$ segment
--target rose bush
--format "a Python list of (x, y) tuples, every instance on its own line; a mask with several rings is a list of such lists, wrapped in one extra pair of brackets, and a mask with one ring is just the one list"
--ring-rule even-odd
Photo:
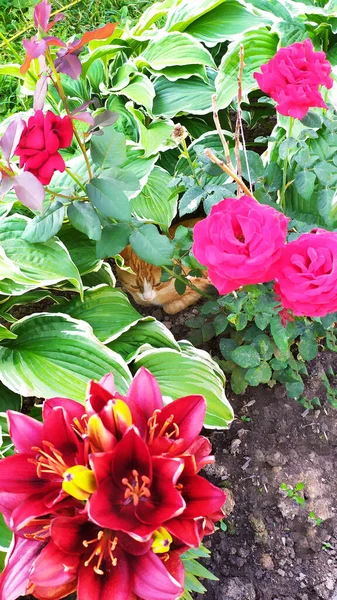
[(156, 379), (146, 369), (140, 368), (125, 397), (116, 391), (112, 374), (105, 377), (99, 382), (90, 382), (85, 407), (69, 399), (55, 398), (44, 402), (42, 423), (20, 413), (9, 411), (9, 426), (16, 453), (0, 461), (0, 506), (6, 522), (16, 536), (6, 567), (0, 579), (0, 600), (16, 600), (21, 594), (30, 593), (42, 600), (59, 599), (76, 590), (79, 600), (108, 598), (113, 588), (121, 600), (156, 600), (159, 595), (166, 600), (177, 600), (183, 593), (184, 571), (179, 555), (189, 547), (198, 547), (204, 535), (214, 532), (214, 521), (223, 517), (222, 508), (226, 497), (224, 493), (197, 474), (206, 463), (213, 462), (209, 440), (199, 435), (204, 420), (206, 405), (203, 396), (184, 397), (165, 407)]
[(59, 152), (59, 149), (69, 147), (73, 136), (73, 128), (70, 116), (60, 117), (49, 111), (44, 115), (42, 110), (38, 110), (28, 121), (24, 128), (17, 146), (14, 153), (20, 157), (20, 167), (36, 176), (37, 179), (44, 185), (48, 185), (55, 171), (63, 172), (65, 169), (65, 164), (64, 160)]
[(280, 297), (283, 307), (292, 311), (294, 315), (315, 317), (324, 316), (337, 310), (337, 233), (320, 230), (315, 232), (301, 235), (298, 239), (287, 244), (282, 251), (278, 267), (275, 290)]
[(302, 119), (311, 107), (327, 108), (319, 89), (321, 85), (329, 89), (333, 86), (333, 81), (330, 75), (332, 68), (323, 51), (315, 52), (311, 40), (307, 39), (303, 42), (297, 42), (279, 50), (269, 62), (261, 66), (262, 73), (254, 73), (254, 77), (262, 90), (273, 98), (277, 104), (276, 109), (281, 114)]
[(277, 270), (277, 263), (286, 239), (288, 218), (281, 213), (270, 207), (261, 205), (251, 197), (243, 196), (239, 198), (228, 198), (213, 207), (209, 216), (195, 225), (194, 232), (194, 241), (192, 250), (199, 262), (208, 267), (208, 274), (213, 284), (221, 294), (226, 294), (244, 285), (269, 281), (275, 277)]

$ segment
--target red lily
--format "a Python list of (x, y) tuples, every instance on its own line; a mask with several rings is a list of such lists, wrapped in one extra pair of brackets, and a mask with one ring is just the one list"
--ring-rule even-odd
[(46, 401), (43, 412), (44, 420), (43, 424), (30, 417), (14, 411), (8, 411), (9, 428), (11, 437), (17, 453), (0, 461), (0, 479), (1, 483), (0, 506), (6, 519), (11, 521), (11, 528), (16, 532), (34, 518), (44, 515), (70, 504), (75, 506), (82, 507), (82, 500), (88, 496), (84, 493), (84, 498), (80, 495), (73, 494), (69, 495), (65, 490), (73, 476), (72, 471), (80, 466), (87, 471), (87, 444), (74, 430), (74, 415), (76, 424), (83, 416), (83, 407), (75, 402), (69, 401), (65, 405), (53, 408)]
[(143, 439), (147, 442), (151, 455), (166, 453), (172, 457), (181, 455), (195, 442), (204, 422), (206, 403), (203, 396), (195, 395), (178, 399), (164, 407), (162, 396), (159, 386), (154, 376), (146, 368), (141, 368), (137, 373), (129, 389), (126, 397), (121, 396), (115, 389), (112, 375), (105, 376), (99, 383), (93, 382), (89, 383), (88, 395), (86, 403), (86, 411), (89, 416), (88, 426), (90, 439), (97, 444), (100, 437), (100, 450), (112, 450), (117, 442), (131, 423), (137, 427)]
[(180, 493), (175, 486), (184, 466), (182, 459), (157, 456), (151, 456), (148, 447), (138, 434), (134, 427), (130, 427), (113, 451), (91, 455), (91, 461), (96, 477), (98, 487), (96, 492), (91, 496), (88, 506), (90, 518), (102, 527), (121, 530), (140, 540), (148, 539), (152, 533), (166, 521), (182, 513), (185, 507), (185, 503)]

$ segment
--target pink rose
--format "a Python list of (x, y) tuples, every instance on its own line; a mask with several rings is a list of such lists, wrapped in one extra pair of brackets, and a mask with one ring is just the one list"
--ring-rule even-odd
[(284, 308), (292, 310), (294, 315), (315, 317), (324, 316), (337, 310), (337, 234), (320, 229), (315, 232), (303, 234), (296, 240), (289, 243), (283, 248), (277, 271), (275, 290), (280, 297)]
[(330, 76), (331, 66), (323, 51), (315, 52), (311, 40), (307, 39), (302, 43), (297, 42), (285, 48), (281, 48), (269, 62), (261, 66), (262, 73), (254, 73), (254, 77), (257, 81), (261, 90), (273, 98), (277, 103), (277, 111), (281, 114), (302, 119), (311, 107), (327, 107), (319, 91), (319, 87), (323, 85), (329, 89), (333, 86), (333, 81)]
[(194, 242), (192, 250), (199, 262), (208, 267), (208, 275), (213, 284), (221, 294), (226, 294), (239, 288), (243, 285), (261, 283), (274, 279), (277, 271), (277, 263), (286, 238), (288, 218), (271, 207), (260, 204), (249, 196), (243, 196), (239, 198), (228, 198), (213, 207), (209, 216), (195, 225), (194, 230)]
[(48, 185), (55, 170), (62, 172), (65, 170), (65, 164), (61, 154), (57, 151), (61, 148), (66, 148), (70, 146), (73, 135), (73, 128), (71, 120), (68, 116), (62, 118), (49, 111), (44, 115), (42, 111), (38, 109), (33, 116), (29, 118), (28, 122), (25, 126), (15, 151), (16, 155), (20, 156), (20, 166), (34, 175), (44, 185)]

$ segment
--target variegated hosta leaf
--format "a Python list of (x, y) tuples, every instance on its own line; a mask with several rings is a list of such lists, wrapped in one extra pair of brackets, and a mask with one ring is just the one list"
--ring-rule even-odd
[(46, 242), (34, 244), (23, 239), (22, 235), (30, 220), (22, 215), (14, 215), (0, 220), (0, 279), (0, 294), (11, 294), (16, 295), (35, 288), (55, 284), (64, 280), (69, 280), (78, 291), (82, 292), (82, 284), (79, 272), (72, 260), (67, 249), (58, 238), (54, 237)]
[(169, 402), (179, 397), (194, 394), (204, 395), (207, 403), (205, 426), (216, 428), (227, 427), (233, 419), (233, 411), (225, 395), (224, 389), (225, 381), (223, 372), (207, 352), (195, 348), (187, 342), (180, 342), (181, 351), (170, 349), (156, 349), (146, 350), (136, 357), (132, 370), (136, 370), (143, 366), (147, 368), (157, 378), (162, 392)]
[(95, 336), (89, 324), (60, 313), (55, 314), (41, 313), (23, 318), (12, 326), (11, 330), (17, 337), (16, 339), (3, 341), (0, 347), (0, 361), (1, 365), (0, 380), (11, 390), (24, 396), (33, 396), (47, 398), (55, 396), (71, 398), (80, 402), (84, 402), (87, 384), (90, 379), (98, 380), (110, 371), (114, 374), (117, 389), (122, 393), (126, 392), (131, 381), (131, 374), (123, 358), (100, 342)]

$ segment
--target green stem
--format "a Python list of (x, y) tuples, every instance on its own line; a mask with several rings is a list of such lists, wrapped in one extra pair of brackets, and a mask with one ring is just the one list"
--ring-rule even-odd
[(55, 197), (60, 197), (66, 199), (71, 200), (74, 198), (71, 196), (69, 196), (55, 192), (54, 191), (49, 189), (50, 188), (45, 187), (45, 191)]
[(0, 37), (8, 48), (15, 56), (20, 63), (21, 63), (21, 58), (13, 46), (10, 41), (9, 42), (0, 30)]
[(181, 142), (181, 143), (183, 150), (182, 154), (186, 159), (191, 169), (194, 178), (197, 184), (198, 185), (202, 184), (201, 183), (197, 175), (195, 167), (189, 153), (185, 139), (184, 138)]
[(86, 189), (82, 183), (77, 176), (73, 173), (67, 168), (65, 169), (67, 173), (77, 184), (86, 194)]
[(212, 296), (203, 291), (193, 284), (187, 279), (177, 274), (172, 270), (165, 266), (160, 267), (170, 275), (180, 281), (187, 286), (198, 293), (202, 296), (210, 300), (214, 300), (214, 296)]
[[(287, 172), (289, 161), (289, 149), (287, 149), (286, 157), (285, 158), (283, 168), (283, 178), (281, 194), (280, 199), (280, 206), (284, 211), (285, 207), (285, 196), (287, 180)], [(288, 134), (288, 140), (291, 136), (292, 131), (294, 124), (294, 117), (290, 117), (289, 129)]]

